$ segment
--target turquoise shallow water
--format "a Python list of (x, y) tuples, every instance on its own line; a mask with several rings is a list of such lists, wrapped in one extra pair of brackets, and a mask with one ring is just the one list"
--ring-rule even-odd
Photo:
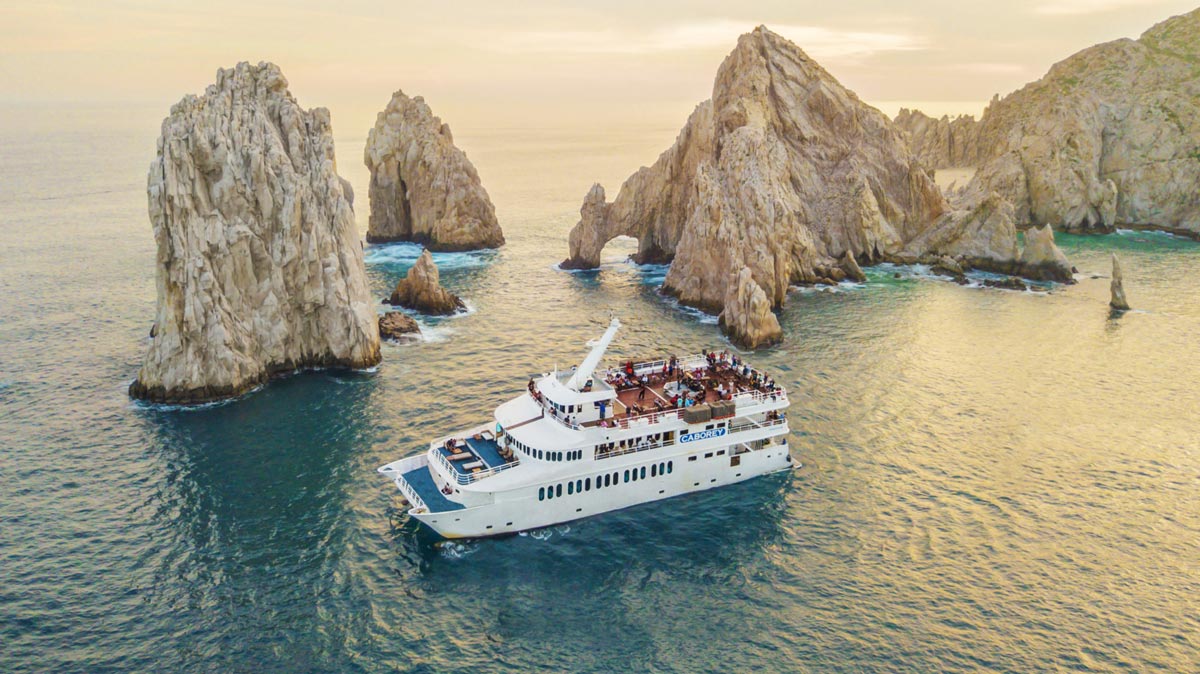
[[(0, 672), (206, 671), (999, 671), (1196, 671), (1200, 666), (1200, 321), (1199, 244), (1154, 233), (1059, 240), (1084, 277), (1078, 285), (1038, 294), (964, 288), (907, 269), (875, 268), (866, 285), (792, 293), (782, 317), (788, 341), (753, 357), (794, 391), (792, 443), (803, 470), (520, 536), (446, 545), (404, 520), (375, 469), (440, 433), (483, 420), (495, 405), (520, 391), (528, 372), (577, 361), (613, 310), (625, 323), (615, 355), (683, 352), (723, 344), (713, 320), (679, 308), (653, 292), (665, 269), (622, 262), (633, 242), (615, 242), (597, 273), (555, 271), (583, 194), (600, 177), (614, 194), (620, 179), (668, 145), (674, 129), (619, 129), (593, 133), (513, 129), (455, 129), (491, 191), (510, 243), (498, 252), (438, 256), (445, 282), (473, 307), (466, 317), (425, 320), (429, 340), (385, 347), (385, 363), (374, 373), (309, 373), (286, 378), (236, 402), (187, 411), (137, 406), (123, 392), (140, 360), (153, 312), (152, 241), (145, 213), (144, 184), (160, 111), (84, 111), (65, 115), (12, 109), (0, 134), (0, 570)], [(415, 259), (416, 247), (400, 245), (367, 248), (372, 287), (381, 296)], [(1133, 312), (1112, 318), (1106, 304), (1109, 251), (1122, 255)], [(341, 171), (366, 195), (358, 136), (339, 128)]]

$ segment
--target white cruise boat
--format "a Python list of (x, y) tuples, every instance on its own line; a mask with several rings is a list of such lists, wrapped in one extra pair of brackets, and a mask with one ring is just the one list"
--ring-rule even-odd
[(551, 372), (531, 379), (525, 393), (497, 407), (492, 421), (432, 442), (427, 450), (377, 469), (394, 481), (409, 506), (408, 515), (448, 538), (483, 537), (534, 529), (640, 504), (730, 484), (793, 467), (787, 440), (787, 393), (767, 376), (727, 353), (698, 355), (685, 358), (621, 364), (604, 372), (594, 372), (621, 324), (615, 317), (580, 366), (567, 372)]

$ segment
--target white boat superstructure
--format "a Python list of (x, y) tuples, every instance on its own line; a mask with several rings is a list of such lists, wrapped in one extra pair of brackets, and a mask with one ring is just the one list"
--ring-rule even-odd
[(644, 503), (721, 486), (793, 467), (787, 440), (787, 392), (768, 376), (726, 352), (642, 362), (629, 361), (599, 373), (595, 371), (621, 324), (615, 317), (579, 367), (567, 372), (552, 371), (530, 379), (526, 392), (496, 408), (492, 421), (434, 441), (426, 451), (385, 465), (378, 470), (393, 480), (410, 506), (407, 514), (447, 538), (482, 537), (534, 529)]

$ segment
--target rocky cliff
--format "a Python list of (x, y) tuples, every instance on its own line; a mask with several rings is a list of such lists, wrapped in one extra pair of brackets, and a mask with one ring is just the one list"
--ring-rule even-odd
[[(965, 164), (979, 167), (966, 192), (970, 200), (995, 191), (1013, 203), (1017, 224), (1050, 224), (1065, 231), (1111, 231), (1116, 225), (1155, 228), (1200, 237), (1200, 62), (1200, 9), (1155, 25), (1136, 40), (1123, 39), (1090, 47), (1053, 66), (1044, 77), (1001, 99), (994, 99), (978, 123), (975, 159)], [(942, 166), (938, 134), (910, 134), (917, 154), (940, 159), (930, 166)]]
[(449, 315), (466, 308), (464, 304), (457, 296), (440, 286), (440, 273), (433, 260), (430, 251), (426, 249), (407, 273), (405, 278), (398, 283), (388, 301), (395, 306), (402, 306), (431, 315)]
[(436, 117), (421, 97), (410, 98), (398, 90), (383, 111), (379, 113), (374, 127), (369, 133), (363, 159), (371, 174), (369, 193), (370, 214), (367, 238), (368, 242), (415, 241), (437, 251), (457, 251), (499, 247), (505, 241), (492, 204), (475, 168), (462, 150), (455, 146), (449, 126)]
[[(908, 149), (899, 129), (883, 114), (859, 100), (797, 46), (761, 26), (743, 37), (718, 70), (711, 99), (697, 106), (671, 148), (626, 180), (616, 198), (608, 204), (602, 186), (593, 185), (581, 209), (581, 220), (570, 233), (567, 268), (595, 267), (606, 242), (621, 234), (639, 239), (638, 261), (671, 261), (663, 289), (684, 303), (716, 313), (727, 311), (721, 322), (734, 341), (751, 347), (776, 340), (778, 321), (760, 312), (759, 291), (771, 309), (782, 306), (789, 284), (831, 282), (857, 268), (843, 263), (847, 255), (861, 263), (938, 254), (970, 257), (979, 236), (967, 228), (991, 227), (986, 237), (1005, 239), (987, 250), (997, 263), (1015, 266), (1018, 255), (1015, 230), (1001, 208), (982, 217), (952, 211), (936, 185)], [(937, 237), (918, 238), (936, 225)]]
[(903, 108), (893, 121), (904, 132), (910, 148), (921, 164), (930, 169), (958, 167), (973, 167), (978, 163), (978, 152), (979, 124), (972, 115), (962, 115), (952, 118), (945, 116), (935, 119), (919, 111)]
[(130, 392), (135, 397), (164, 402), (199, 402), (239, 394), (267, 380), (272, 373), (307, 367), (368, 367), (380, 361), (379, 332), (367, 285), (361, 248), (350, 201), (336, 168), (329, 112), (322, 108), (304, 111), (289, 93), (286, 80), (277, 65), (239, 63), (234, 69), (217, 71), (217, 81), (201, 96), (187, 96), (174, 106), (163, 124), (148, 179), (149, 213), (157, 246), (157, 311), (150, 347)]

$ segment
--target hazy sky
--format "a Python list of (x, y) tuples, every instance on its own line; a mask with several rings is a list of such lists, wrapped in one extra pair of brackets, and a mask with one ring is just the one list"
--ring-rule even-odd
[(700, 2), (601, 0), (590, 2), (509, 1), (371, 2), (364, 0), (151, 2), (147, 1), (75, 2), (0, 0), (0, 103), (79, 102), (161, 107), (162, 114), (185, 93), (202, 91), (219, 67), (242, 61), (272, 60), (281, 66), (302, 106), (331, 108), (336, 131), (342, 124), (365, 130), (396, 88), (426, 97), (436, 112), (453, 125), (600, 124), (612, 119), (681, 125), (694, 104), (708, 97), (716, 68), (741, 33), (762, 22), (800, 45), (861, 97), (891, 114), (901, 102), (913, 102), (933, 112), (977, 112), (994, 92), (1006, 93), (1043, 74), (1051, 64), (1093, 43), (1137, 35), (1158, 21), (1193, 8), (1198, 0), (1011, 0), (984, 2), (921, 0), (810, 2), (791, 0)]

